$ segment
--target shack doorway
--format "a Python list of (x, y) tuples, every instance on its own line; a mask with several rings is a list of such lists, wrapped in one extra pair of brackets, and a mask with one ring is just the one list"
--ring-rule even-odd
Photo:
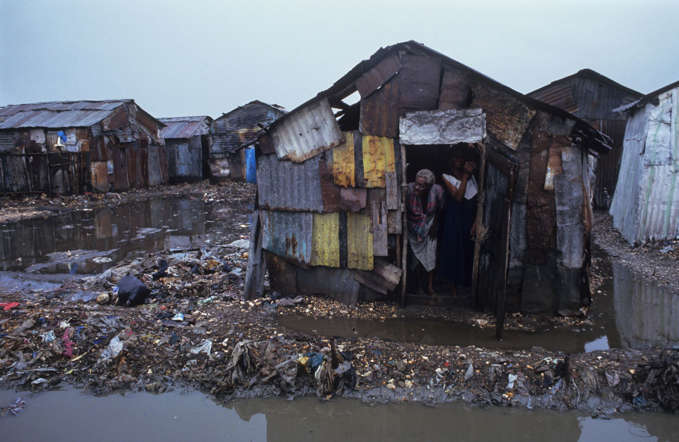
[[(435, 268), (431, 273), (432, 287), (428, 287), (430, 275), (425, 274), (410, 246), (407, 250), (407, 303), (474, 306), (474, 300), (472, 294), (472, 272), (474, 260), (474, 243), (472, 237), (472, 230), (475, 220), (480, 192), (479, 192), (481, 153), (480, 147), (467, 143), (461, 143), (454, 145), (430, 145), (406, 146), (406, 183), (416, 183), (418, 172), (428, 170), (432, 172), (437, 186), (441, 189), (440, 206), (431, 229), (437, 243), (436, 249)], [(473, 167), (473, 171), (465, 182), (466, 195), (452, 193), (462, 186), (465, 163)]]
[[(406, 183), (414, 183), (418, 170), (429, 169), (434, 173), (437, 183), (444, 185), (445, 199), (450, 200), (451, 195), (444, 181), (444, 174), (456, 176), (452, 173), (454, 159), (460, 159), (464, 162), (472, 162), (475, 166), (472, 174), (476, 183), (476, 192), (466, 200), (467, 219), (462, 225), (461, 235), (465, 244), (451, 252), (446, 230), (445, 211), (437, 233), (437, 267), (434, 271), (433, 287), (434, 295), (418, 293), (418, 276), (410, 257), (403, 260), (403, 270), (406, 282), (402, 288), (402, 303), (448, 304), (494, 312), (498, 315), (498, 326), (501, 331), (504, 314), (509, 256), (509, 242), (511, 223), (511, 204), (517, 165), (506, 156), (499, 153), (502, 146), (495, 146), (496, 140), (486, 136), (485, 115), (479, 108), (460, 111), (444, 111), (416, 112), (401, 118), (399, 130), (406, 166), (402, 176)], [(410, 244), (405, 246), (404, 251), (413, 256)], [(407, 215), (404, 219), (404, 232), (408, 230)], [(452, 290), (452, 283), (456, 284), (455, 296)], [(408, 198), (404, 191), (404, 207)], [(404, 237), (404, 244), (408, 243), (407, 233)], [(451, 278), (451, 274), (456, 272), (458, 277)]]

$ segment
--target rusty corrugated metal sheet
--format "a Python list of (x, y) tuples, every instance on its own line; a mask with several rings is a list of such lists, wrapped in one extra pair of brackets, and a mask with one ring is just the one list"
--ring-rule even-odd
[(9, 105), (0, 109), (0, 129), (25, 128), (39, 127), (50, 128), (83, 127), (89, 127), (101, 121), (110, 115), (117, 108), (126, 103), (132, 103), (132, 100), (111, 100), (107, 101), (85, 101), (63, 102), (52, 102)]
[(395, 172), (395, 162), (394, 143), (393, 139), (385, 137), (367, 136), (362, 136), (363, 169), (366, 187), (385, 187), (385, 172)]
[(412, 111), (436, 109), (438, 101), (440, 89), (441, 71), (441, 59), (429, 56), (413, 55), (406, 54), (402, 56), (401, 63), (402, 67), (398, 77), (398, 81), (400, 86), (400, 111)]
[(323, 212), (323, 203), (319, 170), (319, 164), (320, 158), (316, 157), (301, 164), (278, 160), (275, 155), (264, 155), (257, 158), (257, 179), (259, 206), (263, 208), (287, 210), (305, 210), (319, 212)]
[(295, 212), (261, 211), (262, 219), (262, 248), (277, 255), (293, 259), (301, 263), (307, 264), (311, 264), (311, 258), (313, 231), (313, 214), (308, 212)]
[(186, 117), (182, 117), (162, 118), (158, 119), (166, 126), (161, 129), (161, 138), (169, 139), (188, 138), (198, 135), (207, 135), (209, 132), (210, 126), (212, 119), (208, 116), (190, 116)]
[(573, 92), (573, 88), (570, 78), (568, 80), (552, 84), (530, 94), (531, 97), (558, 107), (572, 113), (576, 113), (578, 110), (578, 105), (574, 98)]
[(332, 151), (333, 171), (334, 183), (340, 186), (347, 187), (356, 187), (354, 144), (354, 134), (351, 132), (345, 132), (345, 143), (341, 146), (336, 147)]
[(378, 64), (368, 71), (362, 74), (356, 81), (356, 86), (362, 98), (365, 98), (398, 74), (401, 67), (399, 59), (395, 54), (380, 61)]
[(340, 267), (339, 230), (339, 213), (330, 213), (326, 214), (313, 214), (313, 231), (311, 261), (311, 265), (317, 266), (336, 267)]
[(288, 159), (294, 162), (302, 162), (324, 151), (340, 145), (344, 142), (344, 134), (340, 131), (327, 99), (322, 99), (309, 103), (304, 107), (297, 109), (295, 113), (284, 120), (273, 129), (272, 136), (275, 151), (279, 159)]
[(469, 74), (459, 69), (448, 68), (450, 69), (444, 69), (439, 100), (439, 109), (443, 110), (454, 109), (459, 109), (466, 108), (471, 98), (471, 91), (469, 87)]
[(363, 270), (372, 270), (374, 265), (373, 258), (373, 241), (372, 228), (370, 216), (349, 212), (347, 215), (347, 268)]
[(360, 101), (360, 120), (359, 127), (362, 134), (379, 136), (394, 137), (398, 136), (398, 120), (400, 109), (399, 105), (400, 101), (399, 83), (393, 80), (386, 83), (382, 88), (366, 98)]

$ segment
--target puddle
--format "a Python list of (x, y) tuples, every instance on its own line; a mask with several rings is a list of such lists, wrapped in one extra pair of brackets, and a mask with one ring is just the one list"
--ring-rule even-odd
[(427, 345), (475, 345), (488, 348), (518, 350), (538, 346), (549, 350), (577, 353), (616, 348), (646, 349), (652, 347), (679, 348), (679, 296), (657, 286), (652, 282), (640, 279), (621, 264), (613, 262), (611, 266), (611, 276), (604, 286), (603, 293), (595, 296), (591, 314), (593, 325), (579, 331), (563, 328), (533, 333), (505, 330), (503, 341), (496, 341), (494, 328), (481, 328), (462, 323), (440, 320), (410, 319), (361, 320), (337, 318), (329, 319), (315, 319), (299, 316), (279, 317), (280, 324), (287, 328), (313, 335), (348, 337), (378, 337), (389, 341), (409, 342)]
[(199, 440), (204, 441), (361, 441), (411, 441), (416, 440), (439, 441), (519, 441), (529, 440), (552, 441), (676, 441), (676, 417), (663, 414), (628, 414), (608, 420), (596, 419), (572, 412), (557, 413), (551, 411), (497, 408), (482, 409), (459, 404), (436, 407), (408, 404), (369, 406), (356, 401), (337, 399), (323, 403), (313, 397), (289, 401), (280, 399), (236, 401), (223, 407), (199, 392), (182, 393), (174, 392), (157, 395), (141, 393), (95, 397), (69, 389), (60, 391), (24, 395), (9, 391), (0, 391), (0, 405), (7, 405), (20, 395), (26, 402), (25, 410), (17, 416), (0, 417), (4, 439), (65, 441), (84, 440), (111, 441), (128, 440), (161, 441)]
[(123, 204), (113, 209), (104, 208), (88, 211), (79, 211), (44, 219), (35, 219), (0, 225), (0, 282), (0, 291), (5, 292), (7, 288), (21, 288), (27, 278), (19, 275), (53, 275), (53, 279), (64, 279), (72, 275), (97, 274), (115, 265), (135, 252), (168, 249), (185, 249), (206, 246), (217, 237), (221, 241), (234, 240), (239, 237), (232, 225), (247, 222), (247, 216), (204, 203), (200, 200), (176, 198), (159, 198), (145, 201)]

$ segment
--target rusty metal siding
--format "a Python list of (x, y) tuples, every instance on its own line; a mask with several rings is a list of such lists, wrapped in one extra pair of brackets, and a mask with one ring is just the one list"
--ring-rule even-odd
[(150, 145), (148, 148), (148, 186), (155, 186), (167, 182), (167, 173), (162, 169), (167, 169), (167, 160), (163, 161), (164, 157), (166, 158), (165, 147), (154, 145)]
[(106, 118), (117, 108), (127, 103), (131, 103), (131, 100), (111, 100), (109, 101), (87, 101), (32, 103), (28, 104), (10, 105), (0, 109), (0, 129), (25, 128), (37, 127), (52, 128), (87, 127), (94, 125)]
[(473, 96), (472, 107), (481, 108), (486, 114), (487, 131), (495, 136), (506, 145), (512, 149), (516, 150), (533, 117), (535, 116), (536, 111), (528, 107), (521, 101), (515, 97), (511, 96), (504, 92), (493, 89), (486, 84), (478, 83), (472, 86)]
[(311, 254), (313, 246), (313, 214), (307, 212), (293, 213), (289, 212), (267, 211), (261, 211), (262, 219), (262, 248), (280, 256), (292, 259), (304, 264), (311, 264)]
[(304, 107), (297, 110), (294, 114), (283, 120), (272, 130), (272, 137), (274, 148), (279, 159), (286, 159), (296, 162), (302, 162), (324, 151), (340, 145), (344, 142), (344, 136), (338, 126), (327, 99), (323, 99), (309, 103)]
[(315, 157), (301, 164), (278, 160), (275, 155), (263, 155), (257, 159), (257, 179), (259, 206), (263, 208), (286, 210), (299, 210), (323, 212), (323, 204), (319, 168), (320, 157)]
[(339, 186), (346, 187), (355, 187), (356, 185), (354, 147), (354, 134), (351, 132), (345, 132), (345, 143), (341, 146), (335, 147), (332, 151), (332, 158), (334, 183)]
[(560, 108), (574, 114), (578, 113), (578, 104), (575, 98), (573, 88), (572, 79), (567, 79), (560, 82), (556, 82), (546, 87), (531, 93), (530, 96), (536, 99)]
[(396, 172), (395, 163), (394, 140), (390, 138), (371, 136), (362, 136), (363, 171), (366, 187), (378, 187), (382, 188), (386, 186), (385, 177), (386, 172)]
[(397, 137), (398, 133), (398, 119), (400, 110), (399, 105), (400, 101), (399, 84), (397, 81), (393, 80), (388, 82), (380, 89), (368, 97), (364, 98), (360, 101), (360, 118), (359, 127), (362, 134), (378, 136)]
[(608, 135), (612, 140), (612, 150), (604, 154), (600, 155), (596, 168), (596, 184), (594, 190), (594, 206), (597, 208), (608, 208), (613, 197), (615, 191), (622, 154), (626, 120), (600, 120), (598, 121), (593, 121), (592, 125), (597, 129)]
[(424, 56), (407, 54), (403, 56), (401, 61), (402, 67), (398, 77), (398, 81), (400, 85), (400, 112), (407, 111), (428, 110), (437, 109), (440, 88), (441, 72), (441, 59), (427, 55)]
[(362, 74), (356, 81), (356, 86), (362, 98), (366, 98), (376, 90), (383, 86), (395, 76), (396, 76), (401, 68), (401, 64), (399, 59), (395, 54), (382, 60), (370, 70)]
[(440, 94), (439, 97), (439, 109), (443, 110), (452, 109), (458, 109), (467, 108), (471, 98), (471, 90), (469, 86), (469, 75), (459, 69), (445, 68), (443, 74)]
[(370, 216), (366, 215), (348, 212), (347, 215), (347, 268), (363, 270), (372, 270), (374, 265), (372, 228)]
[(340, 266), (339, 226), (339, 213), (330, 213), (328, 214), (314, 214), (313, 217), (312, 251), (311, 256), (311, 265), (317, 266), (336, 267)]

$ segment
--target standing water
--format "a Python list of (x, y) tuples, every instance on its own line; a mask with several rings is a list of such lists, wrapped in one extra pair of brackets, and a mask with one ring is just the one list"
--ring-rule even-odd
[[(493, 408), (485, 409), (461, 405), (450, 405), (433, 408), (415, 404), (383, 405), (371, 406), (355, 401), (343, 399), (322, 402), (312, 397), (288, 401), (280, 399), (260, 400), (239, 400), (222, 407), (198, 392), (184, 393), (172, 392), (159, 395), (136, 393), (98, 398), (69, 389), (24, 396), (25, 410), (16, 416), (0, 417), (3, 441), (112, 441), (129, 440), (169, 442), (194, 440), (207, 441), (274, 441), (289, 442), (322, 440), (327, 442), (368, 441), (526, 441), (672, 441), (678, 438), (676, 417), (663, 414), (626, 414), (621, 417), (603, 420), (571, 412), (530, 411), (523, 409)], [(18, 393), (0, 390), (0, 406), (13, 402)]]

